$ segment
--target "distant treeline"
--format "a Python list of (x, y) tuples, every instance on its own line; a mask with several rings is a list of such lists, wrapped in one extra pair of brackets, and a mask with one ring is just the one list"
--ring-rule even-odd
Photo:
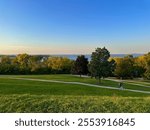
[(109, 51), (105, 48), (98, 48), (92, 53), (90, 62), (84, 55), (77, 56), (76, 60), (72, 60), (66, 57), (54, 56), (49, 56), (36, 55), (20, 54), (14, 57), (6, 56), (1, 56), (0, 59), (0, 74), (72, 74), (87, 75), (91, 75), (92, 77), (99, 78), (99, 79), (103, 77), (114, 76), (120, 78), (128, 78), (143, 77), (147, 79), (150, 79), (150, 53), (141, 56), (135, 57), (131, 55), (126, 56), (122, 58), (118, 57), (114, 57), (114, 58), (110, 57), (110, 55)]

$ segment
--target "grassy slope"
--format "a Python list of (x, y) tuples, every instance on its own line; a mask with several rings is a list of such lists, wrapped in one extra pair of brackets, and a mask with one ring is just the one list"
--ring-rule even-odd
[[(22, 76), (20, 77), (27, 78), (31, 78), (42, 79), (53, 80), (66, 81), (70, 82), (68, 81), (73, 82), (71, 81), (76, 82), (80, 82), (93, 84), (97, 84), (97, 81), (94, 79), (89, 78), (85, 77), (80, 77), (69, 75), (43, 75), (45, 76), (41, 75), (28, 75), (26, 76)], [(137, 90), (150, 91), (150, 86), (149, 88), (145, 87), (140, 87), (142, 86), (128, 84), (124, 83), (124, 88)], [(118, 87), (118, 82), (106, 80), (102, 80), (102, 81), (101, 85), (104, 86)], [(144, 85), (146, 84), (144, 83), (140, 83)]]
[(0, 78), (0, 94), (6, 95), (15, 94), (24, 94), (41, 95), (71, 95), (88, 96), (86, 95), (95, 96), (131, 96), (135, 97), (140, 96), (149, 96), (149, 94), (144, 94), (140, 93), (130, 92), (126, 91), (126, 92), (119, 90), (114, 90), (99, 88), (86, 86), (80, 85), (72, 85), (68, 84), (52, 83), (36, 81), (15, 80), (14, 79)]
[[(8, 79), (9, 75), (5, 77), (0, 77), (0, 112), (150, 112), (150, 99), (149, 94), (145, 94), (118, 90), (113, 90), (98, 88), (79, 85), (74, 85), (55, 83), (51, 83), (35, 81), (30, 81), (18, 80)], [(31, 76), (14, 76), (17, 77), (24, 77), (29, 78), (50, 79), (66, 81), (74, 81), (95, 84), (95, 80), (88, 78), (73, 77), (69, 75), (47, 75), (43, 76), (41, 75), (37, 76), (33, 75)], [(118, 87), (118, 83), (113, 81), (107, 81), (103, 80), (102, 85)], [(130, 85), (128, 86), (135, 88), (138, 86)]]
[[(146, 94), (131, 92), (119, 90), (113, 90), (100, 88), (84, 86), (82, 85), (75, 85), (56, 83), (52, 83), (36, 81), (15, 80), (14, 79), (0, 78), (0, 93), (5, 95), (10, 94), (23, 94), (42, 95), (78, 95), (87, 96), (85, 95), (98, 96), (115, 96), (113, 95), (120, 96), (132, 97), (145, 96), (149, 96), (149, 94)], [(64, 75), (66, 81), (67, 80), (68, 77), (68, 81), (79, 81), (83, 80), (78, 77), (73, 77), (67, 76), (67, 78)], [(117, 87), (117, 85), (118, 84), (112, 81), (103, 81), (103, 85), (108, 85), (116, 84)], [(62, 75), (60, 76), (56, 76), (57, 78), (61, 78), (63, 77)], [(95, 82), (94, 81), (93, 79), (89, 79), (89, 81)], [(42, 78), (49, 78), (49, 76), (47, 77), (42, 76)], [(54, 77), (53, 79), (55, 79)], [(74, 80), (75, 79), (77, 80)], [(88, 82), (88, 79), (87, 81)]]

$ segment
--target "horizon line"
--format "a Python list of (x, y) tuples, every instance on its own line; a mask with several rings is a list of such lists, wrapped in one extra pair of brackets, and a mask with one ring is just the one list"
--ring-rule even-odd
[[(25, 53), (19, 53), (17, 54), (0, 54), (1, 55), (15, 55), (22, 54), (35, 55), (91, 55), (93, 53), (89, 54), (88, 53), (86, 54), (79, 54), (81, 53), (77, 54), (68, 54), (70, 53), (66, 54), (58, 54), (60, 53), (56, 54), (51, 54), (50, 53), (48, 54), (49, 53), (45, 54), (36, 53), (38, 54)], [(137, 55), (135, 54), (139, 55), (143, 55), (147, 53), (110, 53), (110, 55)]]

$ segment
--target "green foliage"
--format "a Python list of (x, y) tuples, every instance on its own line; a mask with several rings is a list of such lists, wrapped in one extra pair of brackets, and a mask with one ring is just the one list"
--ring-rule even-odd
[(1, 57), (0, 68), (0, 74), (12, 74), (14, 71), (15, 67), (11, 65), (11, 59), (7, 56), (3, 56)]
[(150, 80), (150, 51), (149, 53), (145, 55), (145, 64), (146, 62), (145, 68), (146, 70), (144, 74), (145, 78)]
[(72, 112), (79, 113), (111, 113), (109, 112), (118, 113), (123, 113), (121, 112), (128, 113), (149, 113), (150, 111), (150, 98), (145, 98), (129, 97), (125, 98), (113, 96), (114, 97), (108, 97), (88, 96), (48, 96), (42, 95), (38, 96), (34, 95), (4, 95), (6, 96), (2, 95), (0, 97), (0, 112), (3, 113), (10, 113), (14, 112), (25, 113), (68, 113)]
[(80, 76), (83, 75), (87, 75), (88, 73), (88, 59), (84, 57), (86, 56), (82, 55), (80, 57), (79, 55), (73, 64), (72, 69), (72, 73), (75, 74), (79, 74)]
[(89, 70), (92, 76), (99, 79), (99, 81), (102, 77), (106, 77), (109, 76), (111, 71), (112, 71), (111, 68), (112, 68), (111, 66), (112, 62), (109, 61), (110, 54), (108, 50), (104, 47), (105, 48), (98, 48), (94, 51), (96, 52), (93, 52), (91, 56), (91, 60), (89, 66)]
[(110, 76), (115, 76), (119, 78), (135, 78), (142, 77), (146, 79), (150, 80), (150, 53), (138, 57), (134, 57), (131, 55), (129, 55), (123, 58), (110, 58), (110, 54), (108, 50), (104, 47), (105, 48), (98, 48), (93, 52), (91, 56), (91, 60), (89, 64), (87, 58), (83, 55), (77, 57), (76, 61), (71, 60), (65, 57), (56, 57), (40, 56), (24, 54), (20, 54), (15, 57), (7, 56), (1, 56), (0, 59), (0, 74), (30, 74), (68, 74), (72, 73), (73, 74), (86, 75), (88, 74), (96, 78), (100, 81), (102, 77), (104, 78)]

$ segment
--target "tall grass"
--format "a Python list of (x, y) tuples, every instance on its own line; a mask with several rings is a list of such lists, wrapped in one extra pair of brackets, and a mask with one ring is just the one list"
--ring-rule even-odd
[(7, 113), (14, 112), (22, 112), (33, 113), (31, 112), (38, 113), (43, 113), (41, 112), (48, 113), (58, 113), (64, 112), (66, 113), (73, 112), (86, 113), (84, 112), (93, 113), (99, 113), (103, 112), (107, 113), (111, 112), (118, 113), (126, 112), (137, 113), (135, 112), (145, 113), (150, 112), (150, 97), (115, 97), (117, 96), (111, 97), (90, 96), (60, 96), (34, 95), (1, 95), (0, 98), (0, 112), (4, 113), (9, 112)]

